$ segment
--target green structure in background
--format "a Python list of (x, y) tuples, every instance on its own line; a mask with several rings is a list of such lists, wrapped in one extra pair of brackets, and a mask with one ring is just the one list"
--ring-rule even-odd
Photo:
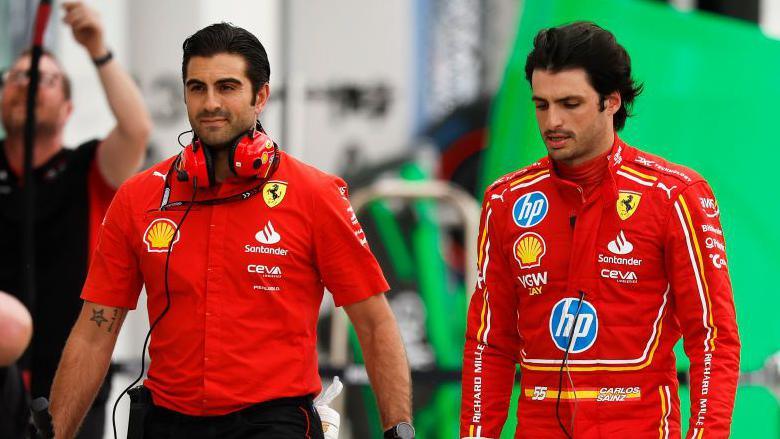
[[(695, 169), (710, 181), (721, 208), (742, 343), (742, 371), (759, 370), (767, 358), (780, 348), (780, 328), (776, 314), (780, 298), (776, 284), (780, 263), (780, 225), (780, 199), (774, 169), (780, 143), (776, 134), (780, 112), (780, 42), (766, 38), (757, 26), (700, 12), (681, 12), (663, 3), (633, 0), (525, 0), (520, 14), (519, 29), (502, 86), (493, 107), (489, 145), (482, 177), (483, 188), (503, 174), (529, 164), (546, 154), (535, 121), (530, 89), (524, 77), (524, 63), (537, 30), (577, 20), (591, 20), (613, 32), (632, 57), (635, 78), (646, 85), (621, 136), (629, 143)], [(739, 387), (732, 431), (735, 438), (780, 437), (778, 403), (766, 387)], [(683, 421), (687, 429), (688, 403), (687, 389), (681, 389)], [(512, 437), (515, 423), (511, 411), (503, 437)], [(681, 369), (687, 369), (687, 360), (678, 348)]]
[[(454, 277), (444, 262), (442, 232), (437, 220), (437, 202), (430, 200), (419, 200), (408, 203), (415, 219), (408, 234), (404, 232), (398, 218), (386, 201), (379, 200), (369, 204), (367, 208), (387, 255), (385, 270), (390, 271), (398, 281), (416, 288), (425, 312), (425, 325), (427, 338), (434, 355), (436, 369), (442, 371), (459, 371), (462, 363), (463, 335), (465, 331), (466, 302), (463, 283)], [(460, 382), (438, 382), (428, 396), (425, 404), (418, 404), (414, 413), (417, 438), (449, 438), (458, 437), (460, 401)], [(369, 416), (367, 420), (370, 437), (381, 437), (382, 429), (378, 418), (371, 416), (378, 413), (371, 387), (365, 386), (361, 389), (362, 399)], [(414, 163), (407, 163), (399, 168), (399, 178), (410, 181), (417, 181), (430, 179), (422, 167)], [(355, 363), (363, 364), (363, 357), (354, 329), (350, 328), (350, 344), (353, 350)]]

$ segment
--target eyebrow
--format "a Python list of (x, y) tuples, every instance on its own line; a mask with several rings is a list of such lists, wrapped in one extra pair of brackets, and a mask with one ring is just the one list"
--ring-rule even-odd
[[(243, 83), (239, 79), (231, 77), (226, 78), (222, 78), (216, 81), (216, 84), (235, 84), (240, 85)], [(186, 81), (185, 86), (196, 85), (205, 85), (206, 83), (198, 79), (191, 78)]]
[[(558, 102), (558, 103), (567, 101), (572, 100), (583, 100), (583, 96), (574, 95), (570, 95), (554, 100), (554, 102)], [(545, 99), (536, 95), (533, 95), (531, 99), (533, 101), (547, 101), (547, 99)]]

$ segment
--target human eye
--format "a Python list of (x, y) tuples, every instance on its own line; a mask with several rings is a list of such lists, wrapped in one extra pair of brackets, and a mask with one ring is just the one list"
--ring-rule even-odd
[(227, 83), (221, 83), (219, 87), (220, 91), (229, 93), (238, 89), (238, 85), (233, 83), (225, 82)]
[(48, 87), (52, 87), (56, 85), (59, 78), (59, 75), (55, 73), (41, 73), (40, 79), (41, 83)]
[(580, 102), (576, 101), (564, 101), (563, 106), (568, 109), (574, 109), (580, 106)]
[(548, 108), (548, 104), (546, 102), (540, 101), (535, 101), (535, 106), (537, 110), (543, 111), (547, 109)]

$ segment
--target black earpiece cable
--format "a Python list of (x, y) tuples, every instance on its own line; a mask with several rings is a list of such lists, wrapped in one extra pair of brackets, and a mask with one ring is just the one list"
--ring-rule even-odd
[(141, 371), (138, 377), (123, 390), (117, 398), (114, 404), (112, 412), (112, 423), (114, 439), (117, 439), (116, 418), (116, 411), (121, 398), (143, 378), (145, 371), (145, 358), (146, 352), (152, 331), (167, 313), (171, 306), (171, 298), (168, 279), (170, 257), (172, 252), (172, 247), (176, 236), (195, 203), (195, 199), (197, 192), (197, 178), (193, 176), (193, 193), (190, 202), (181, 219), (178, 223), (167, 249), (164, 273), (164, 282), (166, 297), (166, 305), (160, 315), (155, 319), (146, 335), (141, 354)]
[[(578, 318), (580, 313), (585, 294), (584, 291), (580, 291), (580, 296), (577, 309), (573, 320), (571, 329), (569, 332), (569, 339), (564, 354), (559, 372), (558, 392), (556, 399), (556, 417), (560, 427), (568, 439), (572, 439), (572, 435), (568, 431), (561, 420), (560, 413), (560, 406), (563, 378), (563, 371), (567, 364), (569, 354), (573, 340), (574, 331), (576, 330)], [(573, 430), (573, 418), (570, 426)], [(576, 398), (576, 391), (575, 393), (575, 400)]]

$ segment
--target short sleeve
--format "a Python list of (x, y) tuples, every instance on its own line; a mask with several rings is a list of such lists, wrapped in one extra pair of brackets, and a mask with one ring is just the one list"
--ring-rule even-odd
[(132, 248), (131, 242), (128, 238), (132, 229), (132, 218), (127, 199), (127, 185), (121, 187), (111, 203), (100, 228), (95, 251), (92, 257), (88, 274), (81, 296), (82, 299), (108, 306), (135, 309), (143, 282), (137, 257)]
[(314, 217), (317, 220), (313, 229), (315, 260), (322, 280), (328, 290), (332, 293), (336, 306), (343, 306), (358, 302), (376, 294), (386, 292), (389, 287), (377, 262), (369, 247), (366, 237), (348, 200), (347, 186), (342, 179), (333, 178), (314, 194)]
[(96, 245), (101, 223), (113, 198), (116, 193), (116, 189), (112, 187), (101, 174), (94, 154), (90, 165), (87, 179), (89, 214), (89, 254), (91, 259), (91, 257)]

